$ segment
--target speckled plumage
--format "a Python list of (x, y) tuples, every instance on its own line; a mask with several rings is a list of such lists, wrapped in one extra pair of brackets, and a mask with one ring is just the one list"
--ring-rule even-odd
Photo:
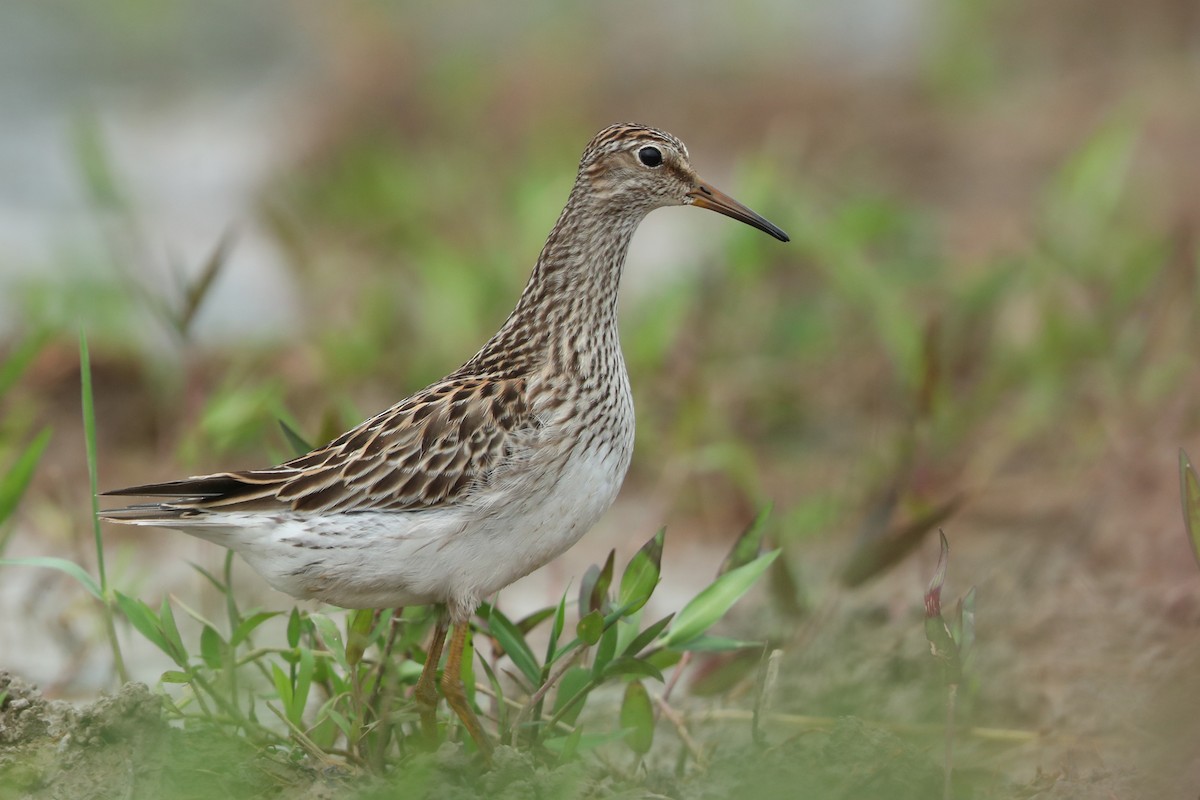
[(352, 609), (444, 602), (454, 623), (463, 624), (483, 599), (562, 553), (590, 528), (613, 501), (629, 465), (634, 437), (634, 409), (617, 330), (617, 290), (631, 237), (646, 213), (661, 206), (695, 204), (740, 219), (786, 242), (781, 230), (700, 180), (690, 166), (685, 145), (670, 134), (641, 125), (621, 124), (601, 130), (584, 151), (575, 184), (513, 312), (494, 336), (460, 368), (314, 451), (269, 469), (214, 474), (108, 492), (115, 495), (166, 497), (170, 500), (102, 512), (114, 522), (175, 528), (237, 551), (277, 589)]

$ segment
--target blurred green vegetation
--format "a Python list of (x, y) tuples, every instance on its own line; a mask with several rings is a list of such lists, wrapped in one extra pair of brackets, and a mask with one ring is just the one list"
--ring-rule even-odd
[[(1170, 436), (1195, 435), (1200, 411), (1175, 411), (1194, 390), (1200, 334), (1200, 259), (1188, 190), (1165, 185), (1182, 150), (1163, 133), (1187, 111), (1162, 112), (1179, 88), (1193, 89), (1171, 26), (1113, 10), (1076, 41), (1086, 9), (1062, 23), (1035, 3), (936, 2), (911, 69), (898, 79), (852, 79), (834, 71), (806, 76), (795, 53), (773, 50), (733, 79), (685, 65), (649, 75), (593, 68), (605, 57), (587, 47), (587, 20), (549, 15), (527, 35), (561, 26), (563, 35), (508, 54), (494, 70), (468, 48), (422, 49), (419, 68), (352, 25), (372, 45), (353, 66), (375, 78), (322, 120), (310, 150), (263, 191), (258, 215), (289, 257), (301, 292), (305, 325), (290, 341), (213, 349), (192, 341), (186, 312), (204, 281), (180, 281), (164, 298), (147, 291), (128, 269), (131, 253), (146, 259), (142, 210), (129, 200), (99, 130), (85, 121), (76, 130), (74, 159), (109, 249), (81, 254), (64, 247), (49, 272), (74, 276), (67, 284), (35, 276), (18, 285), (21, 321), (0, 362), (0, 555), (13, 528), (11, 514), (60, 424), (39, 366), (87, 328), (96, 360), (102, 428), (141, 431), (129, 440), (108, 439), (115, 475), (153, 454), (156, 477), (236, 463), (259, 466), (291, 451), (275, 420), (281, 417), (311, 441), (324, 440), (468, 359), (506, 317), (568, 192), (579, 150), (598, 124), (657, 108), (691, 146), (697, 169), (793, 235), (787, 247), (726, 220), (692, 211), (688, 224), (704, 246), (655, 254), (660, 276), (623, 300), (622, 335), (640, 420), (630, 487), (665, 496), (664, 507), (699, 533), (727, 537), (768, 502), (776, 505), (766, 535), (786, 552), (771, 572), (770, 608), (746, 624), (787, 646), (797, 624), (827, 624), (842, 654), (821, 692), (803, 698), (806, 713), (934, 722), (941, 712), (936, 673), (907, 650), (887, 654), (887, 675), (857, 636), (874, 623), (867, 618), (824, 620), (811, 612), (838, 589), (804, 559), (814, 539), (834, 539), (846, 562), (870, 578), (895, 565), (965, 499), (1006, 475), (1070, 476), (1109, 452), (1114, 429), (1155, 425), (1171, 410)], [(759, 661), (706, 662), (696, 688), (721, 695), (753, 680)], [(968, 680), (959, 703), (964, 718), (1001, 707), (985, 682)], [(222, 243), (213, 242), (210, 277), (223, 278)], [(106, 405), (103, 387), (130, 381), (140, 404), (114, 389)], [(165, 351), (144, 341), (148, 328), (170, 343)], [(122, 3), (123, 13), (141, 20), (140, 3)], [(59, 502), (59, 489), (42, 487), (45, 502)], [(401, 15), (391, 6), (366, 21)], [(569, 54), (580, 63), (546, 69)]]

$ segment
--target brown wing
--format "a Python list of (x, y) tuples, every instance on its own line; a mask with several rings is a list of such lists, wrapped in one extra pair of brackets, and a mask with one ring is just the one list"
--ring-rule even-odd
[(292, 510), (312, 513), (423, 509), (452, 505), (472, 489), (486, 483), (492, 471), (511, 455), (518, 438), (537, 424), (526, 403), (524, 378), (460, 377), (437, 383), (357, 426), (324, 447), (270, 469), (216, 474), (107, 492), (111, 495), (174, 497), (167, 505), (174, 511)]

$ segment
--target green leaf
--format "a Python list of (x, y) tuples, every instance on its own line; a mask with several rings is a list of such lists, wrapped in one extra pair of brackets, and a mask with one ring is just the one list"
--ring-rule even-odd
[(774, 550), (763, 555), (748, 564), (734, 569), (721, 576), (712, 584), (703, 590), (677, 614), (663, 642), (664, 646), (678, 647), (698, 637), (725, 615), (728, 611), (751, 587), (778, 556), (780, 551)]
[(300, 611), (294, 606), (289, 616), (286, 633), (287, 640), (289, 647), (294, 648), (298, 647), (302, 632), (302, 627)]
[(1185, 529), (1190, 540), (1194, 557), (1200, 566), (1200, 477), (1185, 451), (1180, 448), (1179, 455), (1180, 483), (1180, 491)]
[(625, 649), (623, 655), (635, 656), (653, 641), (654, 641), (666, 626), (670, 623), (675, 614), (670, 614), (651, 625), (635, 637)]
[(544, 667), (547, 671), (552, 664), (554, 654), (560, 638), (565, 626), (565, 616), (566, 596), (565, 591), (555, 611), (554, 618), (548, 640)]
[(659, 581), (665, 532), (665, 528), (661, 528), (632, 558), (623, 573), (620, 586), (618, 601), (626, 617), (642, 608), (651, 596)]
[(561, 714), (561, 719), (568, 724), (573, 724), (584, 705), (584, 699), (592, 683), (592, 674), (590, 669), (575, 666), (568, 669), (559, 681), (555, 698), (553, 714), (557, 716)]
[(763, 642), (758, 642), (734, 639), (726, 637), (702, 635), (682, 644), (673, 646), (676, 650), (691, 652), (727, 652), (752, 648), (759, 649), (763, 648)]
[(633, 752), (639, 755), (645, 755), (651, 748), (653, 741), (655, 720), (652, 705), (647, 691), (641, 681), (634, 680), (627, 685), (620, 711), (620, 724), (625, 733), (625, 741)]
[(602, 675), (604, 670), (615, 654), (618, 637), (618, 631), (616, 625), (609, 625), (604, 631), (597, 646), (593, 662), (593, 675), (598, 678)]
[(650, 677), (664, 683), (662, 672), (652, 664), (646, 661), (626, 656), (621, 656), (606, 664), (602, 676), (604, 680), (615, 677), (632, 675), (642, 677)]
[(967, 592), (965, 596), (958, 601), (954, 634), (954, 639), (959, 651), (960, 658), (964, 661), (969, 657), (975, 638), (975, 615), (976, 587), (972, 586)]
[[(98, 491), (98, 465), (96, 439), (96, 429), (90, 358), (85, 331), (81, 327), (79, 333), (81, 401), (85, 446), (85, 458), (88, 470), (93, 540), (96, 553), (99, 594), (106, 599), (108, 590), (102, 534), (100, 525)], [(118, 672), (123, 674), (124, 669), (116, 639), (111, 642), (117, 661)], [(112, 631), (110, 626), (109, 631), (111, 637)]]
[(662, 670), (665, 670), (679, 663), (683, 656), (682, 650), (660, 648), (651, 651), (640, 658)]
[(576, 726), (566, 737), (555, 738), (544, 743), (549, 750), (559, 752), (559, 760), (561, 764), (569, 761), (577, 755), (581, 742), (583, 731), (582, 726)]
[(466, 636), (460, 664), (460, 674), (466, 698), (472, 707), (477, 707), (476, 698), (476, 685), (474, 668), (476, 660), (474, 656), (475, 652), (475, 644), (474, 631), (469, 628)]
[(540, 683), (541, 670), (533, 653), (519, 629), (501, 612), (493, 607), (488, 616), (489, 632), (498, 642), (524, 676), (535, 686)]
[(356, 734), (355, 728), (346, 716), (338, 711), (331, 708), (327, 712), (327, 718), (331, 720), (348, 740), (352, 740)]
[(0, 559), (0, 566), (32, 566), (53, 569), (64, 573), (72, 577), (91, 594), (98, 599), (103, 599), (100, 587), (96, 580), (79, 565), (69, 560), (57, 557), (36, 557), (29, 557)]
[(342, 669), (348, 672), (350, 668), (346, 655), (340, 631), (334, 622), (327, 615), (314, 613), (308, 615), (309, 620), (313, 623), (326, 647)]
[(313, 651), (309, 648), (301, 648), (299, 664), (292, 695), (292, 701), (288, 706), (288, 716), (297, 727), (302, 727), (303, 714), (307, 704), (315, 666)]
[[(482, 658), (478, 661), (483, 667), (496, 700), (497, 720), (500, 730), (508, 730), (508, 708), (504, 700), (503, 686), (486, 658)], [(519, 731), (514, 733), (519, 735)]]
[(23, 496), (32, 478), (37, 465), (51, 438), (51, 429), (47, 427), (41, 430), (14, 462), (7, 473), (0, 479), (0, 523), (4, 522), (12, 513)]
[(599, 579), (600, 573), (600, 567), (593, 564), (586, 569), (580, 584), (578, 603), (578, 614), (581, 619), (596, 609), (592, 609), (590, 604), (593, 590)]
[[(610, 733), (581, 733), (572, 745), (572, 753), (576, 754), (586, 752), (623, 739), (627, 736), (625, 731), (617, 731)], [(559, 754), (561, 760), (565, 760), (567, 744), (575, 734), (547, 740), (543, 743), (549, 751)], [(582, 729), (576, 728), (577, 732)]]
[(170, 645), (163, 634), (160, 622), (150, 608), (143, 602), (117, 591), (114, 596), (118, 606), (131, 624), (149, 641), (169, 656), (173, 656)]
[(607, 611), (609, 603), (608, 592), (612, 582), (614, 571), (615, 549), (610, 551), (605, 563), (592, 584), (587, 600), (587, 608), (589, 612), (594, 610)]
[(550, 606), (539, 610), (528, 615), (515, 623), (516, 627), (523, 635), (527, 634), (543, 621), (554, 615), (556, 610), (554, 606)]
[(578, 621), (576, 630), (578, 637), (589, 645), (593, 645), (598, 642), (605, 629), (605, 619), (603, 614), (598, 610), (593, 610)]
[(226, 586), (210, 572), (202, 566), (193, 562), (188, 562), (191, 567), (207, 579), (217, 590), (220, 594), (225, 594), (227, 590)]
[(277, 421), (290, 448), (292, 449), (295, 456), (302, 456), (312, 451), (313, 447), (283, 419), (278, 419)]
[(188, 654), (180, 636), (168, 598), (164, 596), (159, 613), (159, 619), (164, 638), (172, 648), (170, 654), (179, 666), (186, 668), (188, 664)]
[(358, 666), (370, 642), (369, 635), (374, 625), (374, 611), (370, 609), (358, 609), (350, 612), (346, 621), (347, 631), (346, 660), (351, 666)]
[[(239, 623), (231, 636), (230, 645), (236, 647), (246, 640), (254, 630), (266, 621), (274, 617), (279, 616), (281, 612), (257, 612)], [(299, 642), (298, 636), (295, 644), (290, 643), (290, 621), (289, 620), (289, 645), (293, 647), (297, 646)]]
[(732, 570), (745, 565), (751, 562), (760, 555), (763, 537), (766, 529), (766, 522), (772, 512), (772, 505), (768, 504), (761, 510), (738, 538), (727, 555), (718, 571), (718, 575), (722, 575)]
[(225, 645), (219, 633), (211, 626), (205, 625), (201, 631), (200, 648), (201, 658), (210, 669), (217, 670), (222, 666), (223, 652)]
[(286, 716), (292, 705), (293, 692), (291, 683), (287, 674), (276, 664), (271, 664), (272, 679), (276, 692), (283, 706)]

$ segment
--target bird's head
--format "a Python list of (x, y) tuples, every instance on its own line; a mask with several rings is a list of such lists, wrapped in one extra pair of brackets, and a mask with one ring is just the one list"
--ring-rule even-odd
[(610, 203), (647, 212), (655, 208), (676, 205), (691, 205), (712, 210), (755, 227), (784, 242), (790, 241), (788, 235), (763, 217), (701, 179), (691, 165), (686, 147), (679, 139), (664, 131), (641, 125), (624, 123), (610, 126), (599, 132), (588, 145), (581, 160), (578, 181), (589, 195)]

